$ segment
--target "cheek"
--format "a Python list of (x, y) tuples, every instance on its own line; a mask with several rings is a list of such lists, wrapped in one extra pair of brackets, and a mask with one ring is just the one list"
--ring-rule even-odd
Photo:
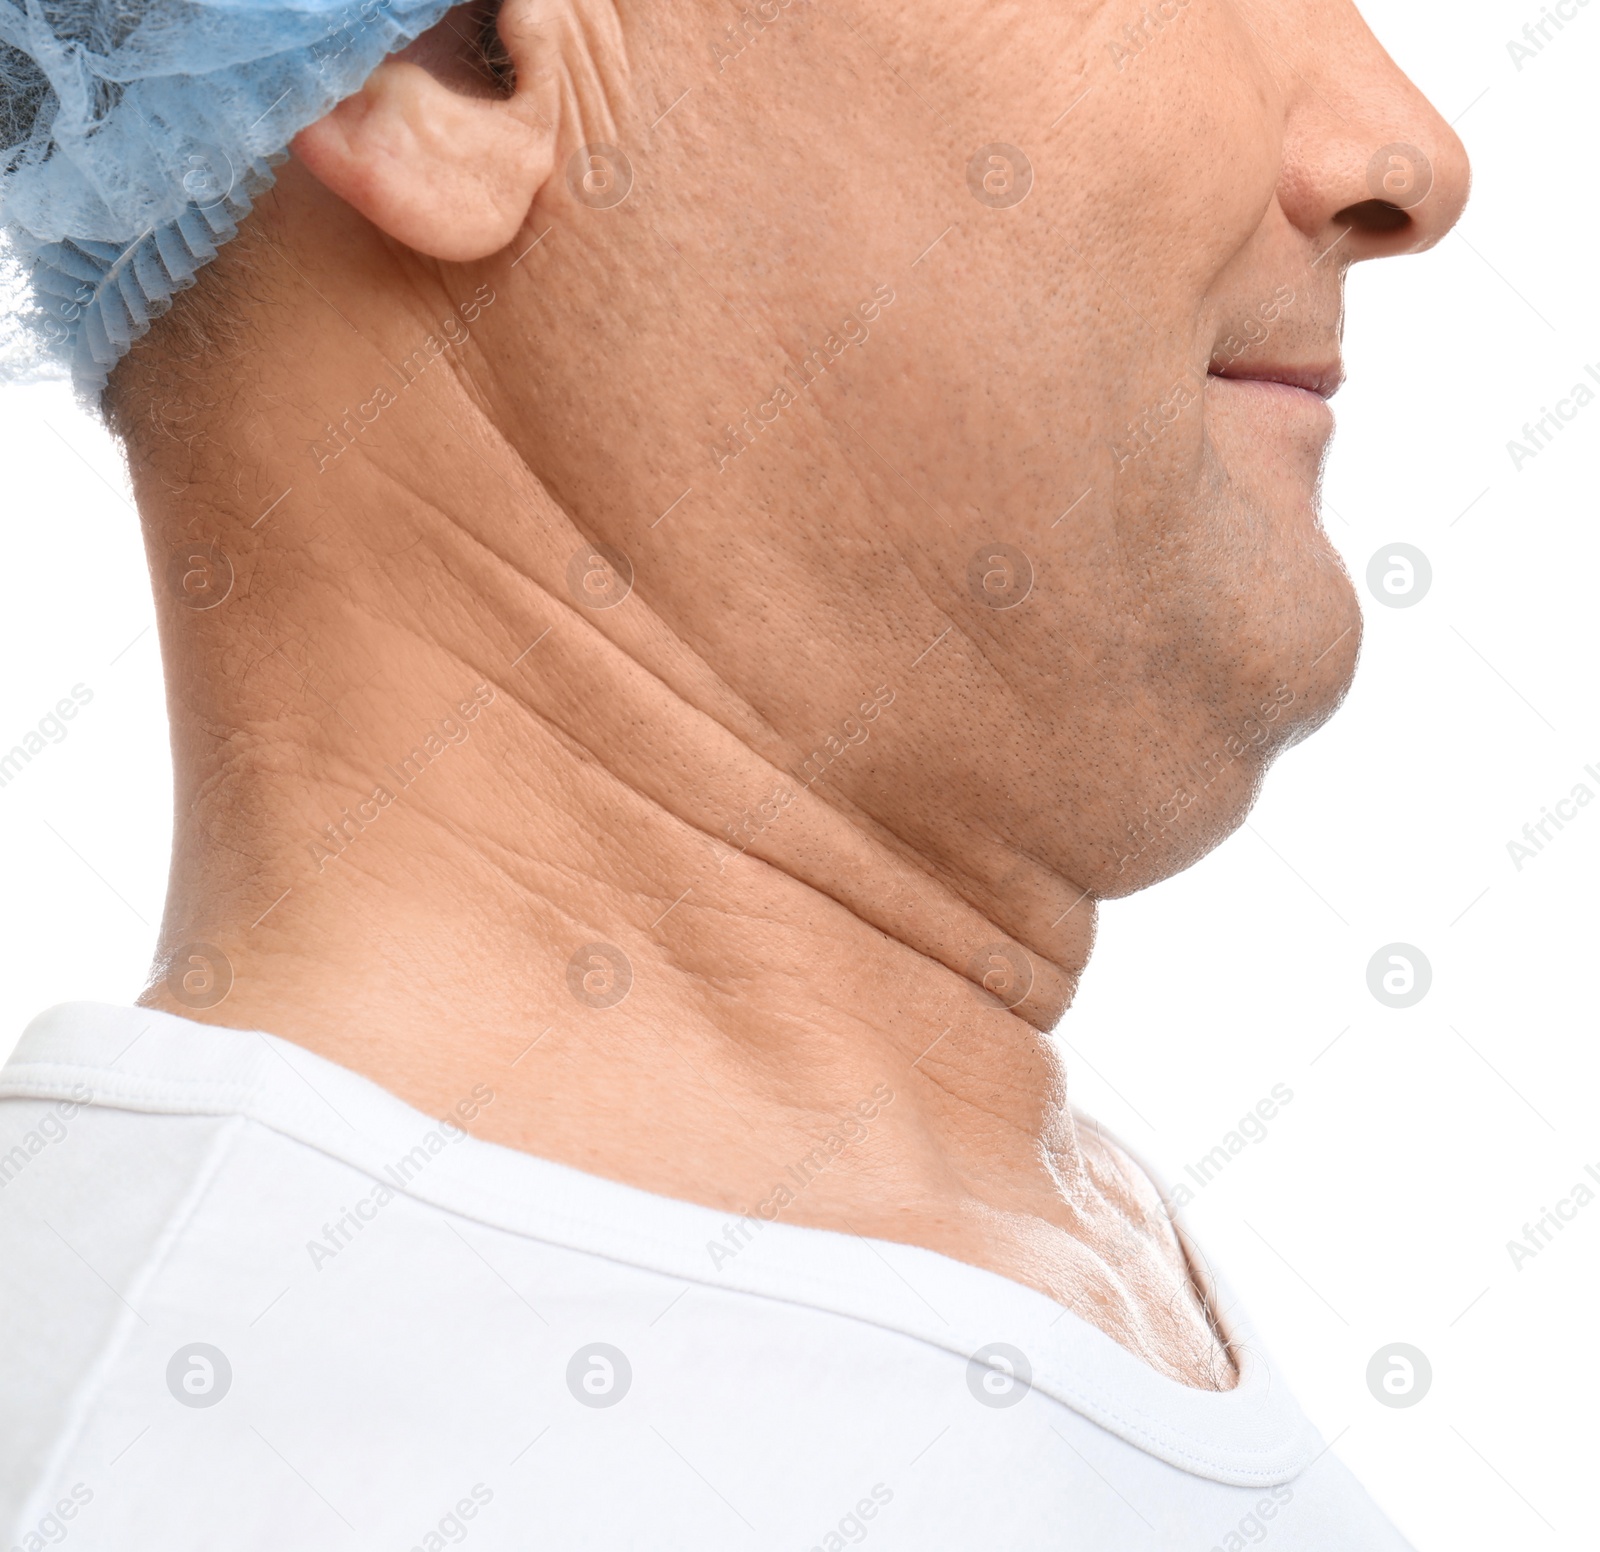
[[(1201, 389), (1210, 345), (1199, 340), (1209, 289), (1256, 233), (1271, 206), (1280, 157), (1277, 110), (1253, 42), (1230, 8), (1195, 0), (1119, 74), (1108, 51), (1120, 31), (1109, 11), (1065, 21), (1053, 9), (1050, 35), (1082, 52), (1090, 92), (1055, 131), (1028, 142), (1033, 185), (1013, 208), (989, 208), (968, 194), (959, 224), (916, 264), (916, 285), (888, 315), (892, 347), (875, 330), (872, 352), (894, 358), (867, 391), (883, 388), (868, 415), (892, 431), (889, 445), (916, 463), (905, 472), (975, 545), (1004, 533), (1018, 543), (1019, 519), (1057, 551), (1067, 532), (1055, 520), (1083, 490), (1131, 483), (1138, 500), (1169, 501), (1174, 524), (1202, 475)], [(1006, 122), (1001, 105), (1016, 94), (1022, 61), (999, 45), (968, 87), (986, 121)], [(949, 225), (941, 209), (926, 212), (929, 234)]]

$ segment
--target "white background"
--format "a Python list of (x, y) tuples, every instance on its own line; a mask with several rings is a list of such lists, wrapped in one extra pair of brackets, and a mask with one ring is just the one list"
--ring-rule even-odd
[[(1321, 1430), (1422, 1552), (1594, 1546), (1600, 1201), (1518, 1271), (1506, 1243), (1600, 1162), (1592, 979), (1599, 802), (1518, 872), (1506, 852), (1511, 839), (1600, 764), (1595, 685), (1600, 403), (1518, 473), (1505, 444), (1599, 363), (1594, 82), (1600, 75), (1600, 2), (1584, 10), (1519, 74), (1505, 46), (1539, 10), (1526, 3), (1371, 0), (1364, 10), (1381, 38), (1461, 131), (1476, 163), (1476, 194), (1459, 231), (1430, 256), (1356, 270), (1325, 523), (1359, 582), (1376, 550), (1401, 540), (1429, 556), (1435, 580), (1415, 608), (1369, 607), (1364, 659), (1350, 702), (1328, 728), (1282, 760), (1248, 826), (1200, 866), (1144, 896), (1110, 906), (1079, 1003), (1062, 1027), (1080, 1102), (1176, 1179), (1280, 1081), (1295, 1098), (1190, 1208), (1189, 1222), (1237, 1289)], [(5, 572), (0, 585), (0, 748), (9, 747), (80, 682), (94, 695), (69, 732), (0, 791), (0, 1054), (37, 1010), (72, 997), (128, 1002), (141, 990), (164, 892), (171, 782), (158, 655), (138, 527), (112, 446), (60, 388), (0, 389)], [(1429, 1395), (1404, 1411), (1378, 1405), (1364, 1379), (1373, 1352), (1397, 1340), (1421, 1348), (1434, 1368)], [(1423, 1002), (1393, 1011), (1369, 994), (1365, 969), (1376, 949), (1399, 940), (1424, 950), (1435, 978)]]

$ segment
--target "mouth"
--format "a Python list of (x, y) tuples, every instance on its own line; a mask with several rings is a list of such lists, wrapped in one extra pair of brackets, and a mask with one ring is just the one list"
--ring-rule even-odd
[(1239, 416), (1254, 434), (1265, 439), (1264, 445), (1299, 446), (1318, 455), (1326, 448), (1336, 425), (1329, 400), (1343, 382), (1342, 364), (1336, 358), (1324, 362), (1236, 362), (1213, 366), (1207, 378), (1207, 397), (1225, 418)]
[(1342, 362), (1335, 360), (1330, 362), (1301, 364), (1235, 363), (1219, 368), (1214, 366), (1208, 374), (1211, 378), (1236, 383), (1291, 390), (1311, 395), (1325, 401), (1332, 398), (1342, 385), (1344, 378)]

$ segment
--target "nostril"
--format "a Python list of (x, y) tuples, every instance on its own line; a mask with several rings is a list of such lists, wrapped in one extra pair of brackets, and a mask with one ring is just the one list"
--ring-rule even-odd
[(1388, 234), (1402, 229), (1411, 223), (1411, 218), (1407, 211), (1385, 200), (1371, 199), (1348, 206), (1336, 213), (1333, 219), (1336, 223), (1373, 234)]

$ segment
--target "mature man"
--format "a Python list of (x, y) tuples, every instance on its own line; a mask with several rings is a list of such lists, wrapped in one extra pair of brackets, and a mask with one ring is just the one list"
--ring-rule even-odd
[[(1097, 903), (1180, 871), (1241, 822), (1270, 759), (1333, 712), (1354, 671), (1359, 612), (1316, 514), (1348, 266), (1436, 243), (1466, 199), (1464, 151), (1343, 0), (875, 4), (524, 0), (459, 8), (342, 89), (308, 88), (306, 69), (412, 32), (377, 0), (355, 13), (294, 12), (298, 55), (252, 77), (294, 150), (271, 187), (259, 132), (226, 158), (186, 151), (184, 224), (131, 215), (116, 241), (36, 220), (21, 238), (61, 351), (124, 438), (158, 593), (178, 784), (175, 852), (158, 969), (138, 1008), (64, 1007), (34, 1022), (0, 1081), (2, 1522), (17, 1544), (127, 1548), (518, 1547), (894, 1547), (1391, 1549), (1404, 1543), (1311, 1430), (1139, 1161), (1071, 1108), (1070, 1078), (1051, 1039), (1090, 952)], [(62, 121), (122, 105), (53, 79)], [(250, 7), (164, 19), (248, 38)], [(103, 18), (73, 66), (130, 36)], [(141, 339), (147, 318), (198, 269), (199, 285)]]

